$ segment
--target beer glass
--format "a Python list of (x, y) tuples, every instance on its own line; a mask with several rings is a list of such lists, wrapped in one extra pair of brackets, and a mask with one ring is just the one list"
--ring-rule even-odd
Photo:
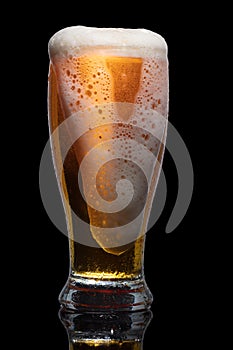
[(66, 330), (68, 335), (69, 346), (69, 350), (84, 349), (92, 349), (96, 347), (102, 350), (106, 349), (111, 350), (121, 349), (130, 350), (139, 350), (143, 349), (143, 341), (146, 330), (153, 316), (151, 311), (149, 310), (137, 312), (110, 313), (70, 313), (62, 307), (59, 312), (60, 319)]
[(167, 126), (168, 102), (168, 72), (167, 45), (160, 35), (145, 29), (97, 28), (79, 26), (66, 28), (54, 34), (49, 42), (49, 51), (50, 61), (48, 95), (49, 127), (54, 166), (66, 216), (70, 255), (70, 271), (67, 282), (59, 297), (60, 303), (67, 308), (78, 310), (113, 310), (134, 311), (148, 309), (152, 302), (152, 296), (146, 284), (144, 274), (144, 254), (145, 238), (149, 217), (163, 158)]

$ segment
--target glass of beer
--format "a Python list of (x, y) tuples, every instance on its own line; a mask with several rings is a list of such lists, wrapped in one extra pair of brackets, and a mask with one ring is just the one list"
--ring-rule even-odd
[(50, 59), (48, 97), (49, 123), (50, 137), (54, 166), (65, 212), (69, 240), (70, 262), (70, 271), (67, 282), (59, 296), (60, 303), (69, 309), (99, 311), (112, 310), (133, 311), (149, 309), (152, 302), (152, 295), (146, 284), (144, 274), (144, 257), (145, 235), (162, 163), (167, 130), (168, 100), (168, 66), (166, 41), (159, 35), (146, 29), (101, 28), (77, 26), (63, 29), (56, 33), (49, 41), (49, 55)]

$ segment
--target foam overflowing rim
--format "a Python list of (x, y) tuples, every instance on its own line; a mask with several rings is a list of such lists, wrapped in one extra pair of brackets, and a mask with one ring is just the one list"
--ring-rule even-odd
[(52, 58), (57, 55), (61, 55), (65, 56), (69, 54), (76, 54), (85, 49), (90, 49), (91, 47), (116, 48), (118, 52), (123, 51), (125, 56), (128, 50), (129, 54), (133, 53), (141, 57), (144, 56), (158, 55), (163, 57), (167, 57), (167, 46), (166, 42), (162, 36), (150, 30), (137, 28), (138, 29), (120, 28), (103, 28), (79, 26), (70, 26), (72, 27), (67, 27), (55, 33), (49, 41), (49, 56)]

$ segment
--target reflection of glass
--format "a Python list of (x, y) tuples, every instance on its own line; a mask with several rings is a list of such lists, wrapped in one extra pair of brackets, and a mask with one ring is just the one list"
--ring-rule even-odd
[(49, 121), (54, 163), (66, 214), (70, 247), (70, 276), (60, 296), (60, 302), (68, 308), (76, 310), (108, 310), (115, 309), (127, 311), (147, 309), (151, 306), (152, 296), (144, 280), (143, 261), (145, 235), (152, 202), (161, 167), (166, 137), (166, 123), (168, 104), (168, 68), (166, 42), (158, 35), (147, 30), (106, 29), (71, 27), (56, 33), (49, 42), (50, 65), (49, 84)]
[(61, 308), (59, 315), (61, 320), (67, 331), (69, 342), (69, 350), (84, 350), (96, 348), (100, 350), (108, 349), (113, 350), (119, 349), (124, 350), (143, 350), (143, 339), (146, 329), (152, 318), (152, 311), (126, 313), (106, 313), (81, 313), (79, 314), (67, 312), (67, 309)]

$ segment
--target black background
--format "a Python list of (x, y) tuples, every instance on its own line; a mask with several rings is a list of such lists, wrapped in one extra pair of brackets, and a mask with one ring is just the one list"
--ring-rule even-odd
[[(190, 153), (194, 170), (194, 190), (192, 200), (186, 215), (178, 227), (170, 235), (164, 232), (175, 202), (178, 188), (178, 180), (175, 165), (169, 153), (165, 152), (163, 167), (168, 187), (168, 193), (165, 208), (157, 223), (147, 234), (145, 256), (145, 273), (147, 283), (155, 299), (152, 306), (153, 318), (146, 332), (144, 340), (144, 350), (153, 348), (164, 349), (169, 346), (186, 347), (200, 344), (200, 339), (206, 332), (205, 321), (207, 316), (209, 300), (205, 288), (208, 267), (203, 263), (203, 255), (206, 251), (205, 240), (205, 198), (201, 198), (202, 192), (202, 161), (204, 130), (198, 123), (200, 116), (200, 101), (205, 100), (205, 87), (207, 78), (203, 73), (207, 58), (199, 53), (208, 51), (208, 39), (211, 26), (206, 24), (206, 13), (197, 5), (190, 3), (189, 7), (153, 4), (153, 8), (148, 4), (130, 4), (128, 10), (123, 2), (118, 4), (99, 5), (87, 4), (81, 9), (78, 4), (64, 4), (42, 9), (40, 5), (31, 6), (29, 15), (21, 22), (22, 52), (21, 59), (27, 65), (20, 72), (26, 86), (29, 106), (28, 110), (34, 111), (27, 118), (31, 121), (32, 131), (25, 141), (25, 147), (30, 143), (31, 149), (25, 157), (25, 163), (30, 164), (30, 171), (26, 174), (26, 181), (30, 182), (29, 195), (27, 199), (27, 211), (23, 214), (30, 216), (32, 225), (24, 225), (27, 232), (27, 245), (25, 257), (21, 257), (27, 288), (26, 297), (24, 290), (21, 304), (26, 315), (28, 331), (24, 333), (26, 338), (31, 334), (39, 346), (68, 350), (67, 336), (64, 328), (58, 318), (59, 303), (58, 296), (67, 279), (69, 264), (67, 238), (56, 229), (48, 217), (41, 201), (39, 187), (38, 174), (41, 155), (48, 138), (47, 105), (47, 80), (49, 60), (47, 48), (50, 37), (57, 31), (67, 26), (78, 25), (105, 27), (120, 27), (145, 28), (159, 33), (164, 37), (168, 45), (170, 91), (169, 118), (182, 137)], [(205, 117), (204, 111), (200, 118)], [(36, 152), (36, 157), (30, 156)]]

